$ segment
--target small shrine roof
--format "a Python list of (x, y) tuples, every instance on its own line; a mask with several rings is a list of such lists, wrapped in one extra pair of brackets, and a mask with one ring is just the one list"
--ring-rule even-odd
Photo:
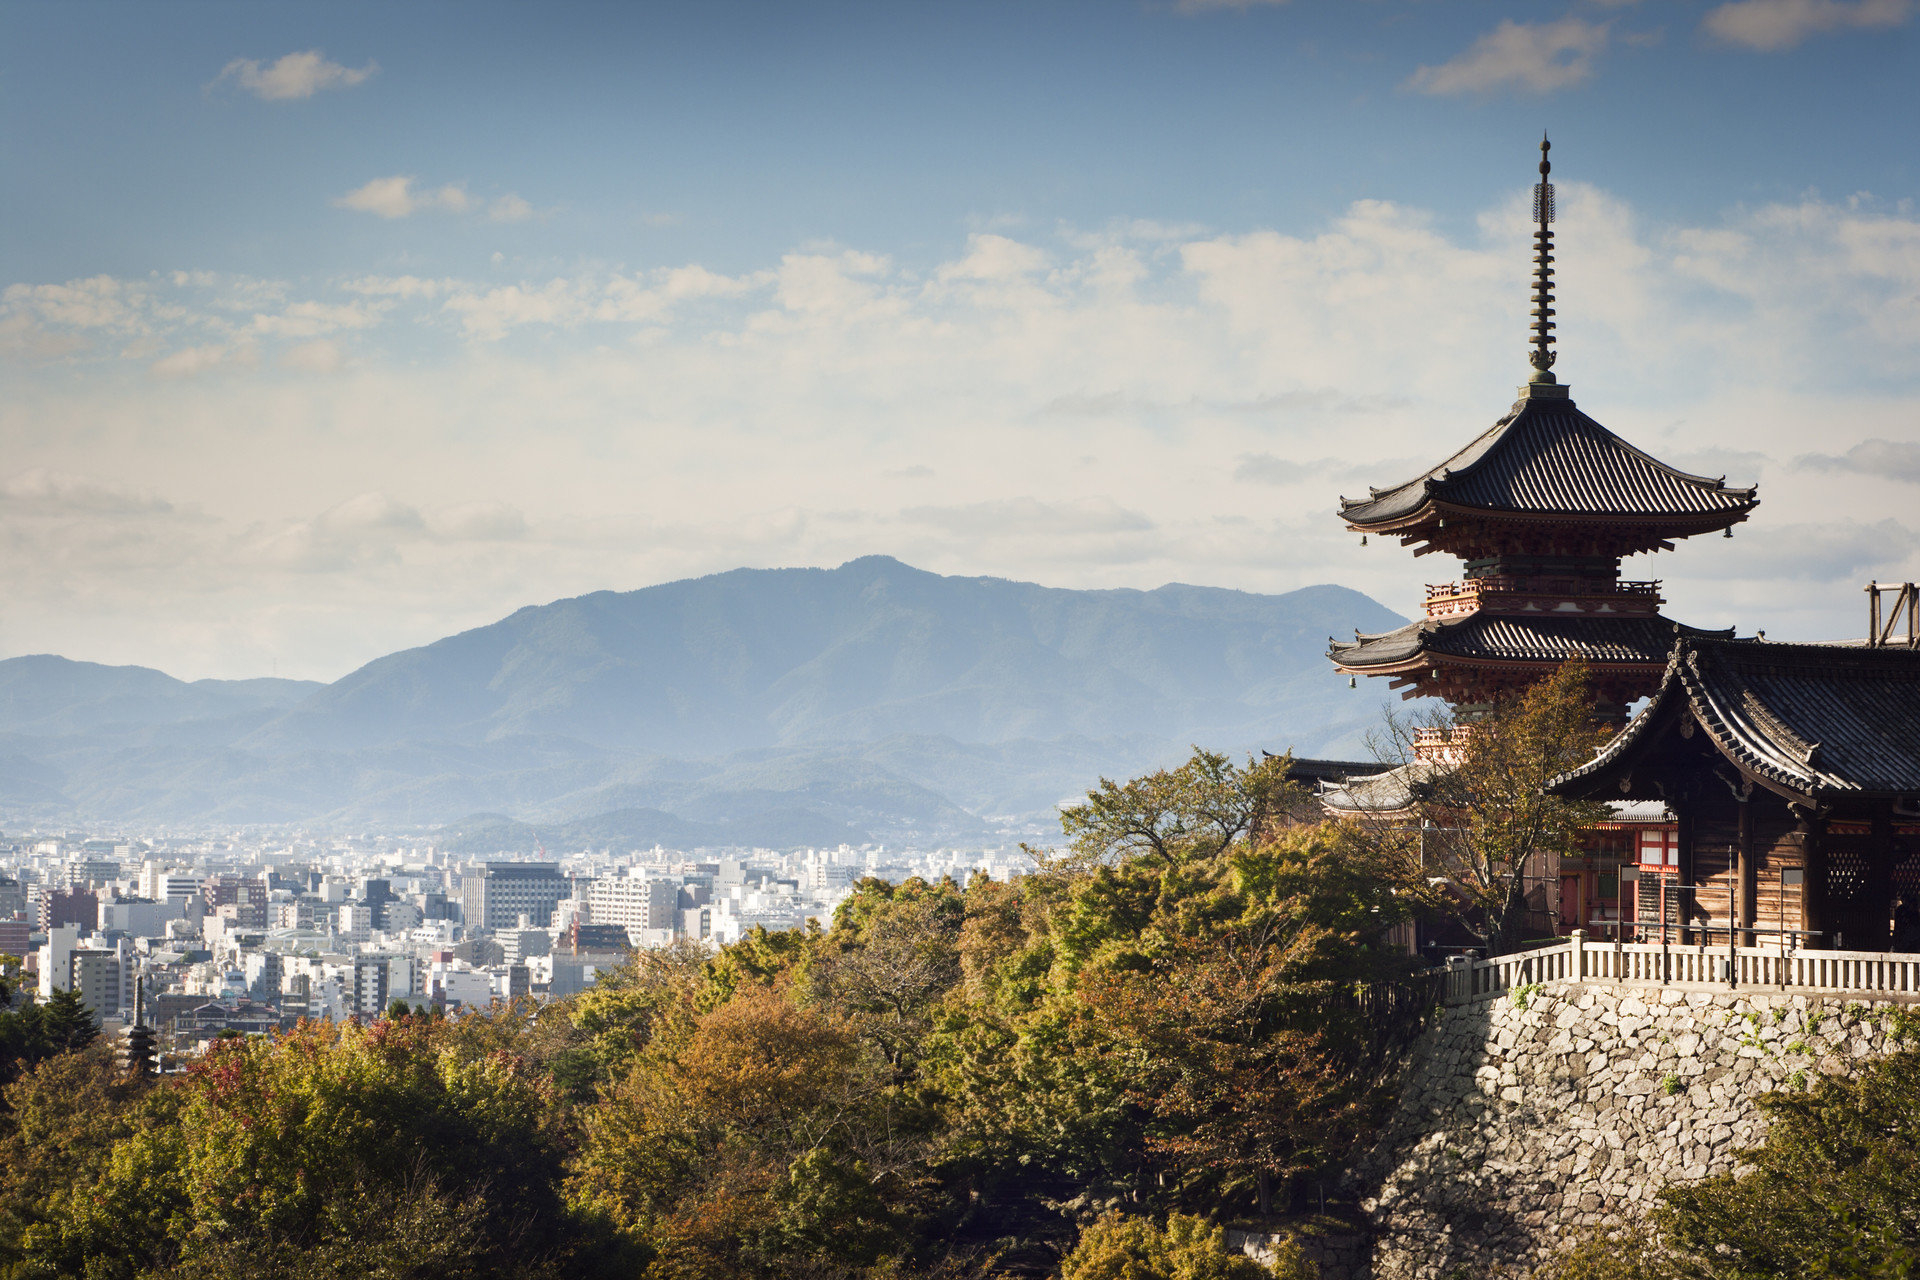
[(1349, 779), (1372, 776), (1388, 771), (1396, 766), (1389, 762), (1369, 762), (1308, 758), (1291, 759), (1286, 775), (1288, 781), (1304, 783), (1343, 782)]
[(1682, 626), (1658, 615), (1608, 618), (1589, 615), (1493, 615), (1477, 612), (1457, 618), (1420, 620), (1393, 631), (1330, 643), (1329, 656), (1343, 668), (1391, 667), (1430, 653), (1470, 659), (1542, 662), (1580, 659), (1591, 663), (1660, 665), (1670, 653), (1676, 634), (1731, 638), (1732, 631), (1708, 632)]
[(1625, 769), (1689, 716), (1703, 729), (1716, 749), (1747, 773), (1782, 790), (1805, 796), (1920, 796), (1920, 651), (1841, 644), (1812, 645), (1720, 640), (1687, 635), (1674, 646), (1661, 686), (1646, 708), (1589, 762), (1554, 781), (1554, 790), (1587, 795)]
[(1755, 488), (1729, 488), (1724, 481), (1681, 472), (1634, 447), (1579, 410), (1561, 386), (1529, 387), (1511, 411), (1472, 443), (1430, 471), (1389, 489), (1371, 489), (1368, 499), (1342, 499), (1340, 514), (1351, 525), (1366, 528), (1404, 523), (1432, 503), (1504, 514), (1611, 516), (1642, 523), (1677, 520), (1711, 529), (1735, 522), (1758, 503)]

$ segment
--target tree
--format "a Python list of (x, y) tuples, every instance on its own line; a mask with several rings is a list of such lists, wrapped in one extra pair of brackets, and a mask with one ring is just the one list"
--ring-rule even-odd
[[(1379, 1115), (1390, 1073), (1379, 1010), (1401, 1019), (1400, 1044), (1426, 1007), (1419, 1001), (1372, 1000), (1365, 993), (1395, 985), (1412, 963), (1384, 940), (1416, 907), (1420, 882), (1411, 849), (1334, 823), (1228, 843), (1166, 844), (1173, 857), (1142, 840), (1135, 853), (1062, 860), (1012, 893), (970, 888), (961, 939), (967, 998), (950, 1001), (930, 1053), (936, 1082), (951, 1101), (957, 1149), (977, 1166), (987, 1194), (1156, 1206), (1261, 1209), (1300, 1190), (1305, 1176), (1336, 1164)], [(1161, 828), (1195, 830), (1201, 820), (1161, 804)]]
[(92, 1181), (104, 1167), (115, 1144), (146, 1123), (147, 1113), (139, 1104), (152, 1085), (151, 1080), (122, 1071), (109, 1047), (97, 1042), (80, 1051), (51, 1056), (24, 1070), (0, 1095), (0, 1272), (21, 1261), (20, 1242), (31, 1227), (45, 1227), (62, 1188)]
[(509, 1053), (470, 1059), (453, 1050), (443, 1021), (411, 1018), (362, 1026), (309, 1023), (290, 1035), (215, 1042), (186, 1075), (146, 1095), (147, 1119), (116, 1145), (98, 1174), (50, 1192), (47, 1220), (26, 1230), (21, 1275), (382, 1275), (394, 1277), (593, 1274), (608, 1260), (604, 1241), (589, 1220), (573, 1218), (559, 1196), (565, 1146), (545, 1082)]
[(863, 880), (836, 910), (833, 929), (815, 946), (803, 969), (809, 994), (817, 1001), (846, 1015), (858, 1025), (858, 1035), (875, 1043), (895, 1070), (905, 1070), (918, 1058), (921, 1043), (931, 1029), (934, 1010), (961, 978), (959, 938), (966, 911), (965, 899), (949, 879), (932, 885), (916, 877), (897, 887), (875, 879)]
[(1168, 864), (1215, 856), (1274, 816), (1305, 798), (1299, 788), (1285, 781), (1290, 759), (1273, 756), (1237, 767), (1228, 756), (1195, 748), (1191, 759), (1173, 770), (1161, 769), (1120, 785), (1104, 777), (1083, 803), (1062, 808), (1061, 821), (1076, 863), (1090, 867), (1143, 855)]
[(1148, 1218), (1107, 1215), (1086, 1228), (1074, 1250), (1062, 1262), (1060, 1280), (1313, 1280), (1319, 1269), (1301, 1259), (1298, 1247), (1289, 1239), (1279, 1250), (1278, 1266), (1271, 1269), (1227, 1247), (1224, 1230), (1198, 1217), (1172, 1213), (1163, 1227)]
[(1424, 841), (1427, 867), (1444, 870), (1459, 901), (1459, 918), (1493, 955), (1510, 951), (1521, 941), (1527, 920), (1526, 881), (1548, 854), (1576, 852), (1580, 833), (1606, 815), (1598, 802), (1567, 800), (1546, 792), (1550, 780), (1591, 758), (1608, 733), (1593, 717), (1588, 673), (1583, 663), (1566, 663), (1519, 695), (1501, 699), (1484, 713), (1463, 721), (1442, 713), (1434, 726), (1452, 735), (1459, 757), (1424, 769), (1416, 789), (1422, 815), (1430, 824)]
[(99, 1033), (93, 1013), (76, 990), (55, 990), (40, 1008), (40, 1035), (53, 1053), (73, 1052), (84, 1048), (95, 1040)]
[(1908, 1049), (1872, 1062), (1850, 1079), (1820, 1078), (1809, 1091), (1784, 1090), (1756, 1100), (1769, 1121), (1762, 1146), (1743, 1155), (1743, 1170), (1663, 1189), (1656, 1218), (1668, 1256), (1668, 1274), (1695, 1280), (1757, 1280), (1761, 1277), (1814, 1276), (1851, 1280), (1920, 1274), (1920, 1050)]
[(731, 999), (694, 1018), (663, 1024), (633, 1061), (631, 1072), (585, 1115), (585, 1141), (571, 1181), (575, 1199), (649, 1242), (661, 1273), (678, 1277), (781, 1276), (845, 1272), (874, 1262), (898, 1238), (884, 1177), (865, 1157), (872, 1125), (869, 1110), (881, 1087), (846, 1023), (796, 1003), (788, 984), (747, 983)]

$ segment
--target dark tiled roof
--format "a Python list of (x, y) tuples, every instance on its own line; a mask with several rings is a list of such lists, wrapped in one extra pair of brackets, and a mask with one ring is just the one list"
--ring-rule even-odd
[(1302, 782), (1343, 782), (1349, 779), (1367, 777), (1383, 773), (1395, 767), (1390, 763), (1346, 761), (1308, 758), (1294, 758), (1290, 763), (1286, 776), (1289, 781)]
[(1333, 642), (1328, 655), (1340, 665), (1350, 667), (1388, 666), (1406, 661), (1423, 652), (1491, 660), (1558, 661), (1576, 657), (1592, 663), (1660, 664), (1668, 656), (1677, 634), (1731, 637), (1731, 632), (1706, 632), (1684, 627), (1660, 616), (1605, 618), (1588, 615), (1492, 615), (1478, 612), (1456, 619), (1418, 621), (1391, 632), (1358, 636), (1354, 642)]
[(1430, 500), (1500, 512), (1630, 516), (1691, 519), (1744, 513), (1756, 503), (1753, 489), (1728, 488), (1723, 481), (1683, 473), (1638, 450), (1577, 409), (1570, 399), (1530, 395), (1484, 434), (1436, 468), (1404, 484), (1385, 490), (1372, 490), (1370, 499), (1342, 500), (1341, 516), (1354, 525), (1384, 524), (1412, 515)]
[(1589, 763), (1555, 781), (1556, 789), (1584, 791), (1615, 765), (1638, 754), (1675, 721), (1675, 711), (1694, 716), (1723, 754), (1754, 774), (1807, 796), (1853, 793), (1920, 795), (1920, 651), (1841, 645), (1799, 645), (1687, 638), (1675, 647), (1660, 689), (1646, 709)]

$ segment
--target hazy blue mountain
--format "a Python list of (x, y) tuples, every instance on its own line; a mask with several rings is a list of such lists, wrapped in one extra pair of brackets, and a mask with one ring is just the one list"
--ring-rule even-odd
[(286, 710), (326, 686), (318, 682), (274, 679), (180, 681), (157, 670), (134, 666), (108, 666), (47, 655), (31, 655), (0, 661), (0, 733), (68, 733), (112, 727), (147, 727)]
[[(1329, 585), (1274, 596), (1178, 585), (1151, 590), (1071, 591), (988, 578), (942, 577), (876, 556), (829, 569), (741, 570), (624, 593), (604, 592), (522, 609), (499, 622), (377, 660), (328, 686), (291, 681), (177, 681), (158, 672), (37, 657), (0, 661), (0, 813), (150, 824), (245, 823), (440, 824), (478, 813), (583, 839), (594, 821), (637, 842), (835, 842), (857, 833), (891, 840), (980, 838), (1010, 822), (1033, 825), (1103, 775), (1122, 776), (1184, 755), (1189, 746), (1349, 753), (1380, 714), (1381, 691), (1350, 692), (1323, 658), (1327, 635), (1390, 628), (1402, 620), (1361, 594)], [(521, 838), (517, 827), (482, 825), (472, 839)]]
[(524, 609), (497, 623), (382, 658), (339, 680), (247, 739), (249, 748), (355, 748), (398, 741), (432, 740), (475, 744), (518, 736), (563, 736), (602, 747), (682, 755), (915, 734), (981, 742), (1084, 736), (1261, 736), (1299, 721), (1300, 696), (1333, 710), (1335, 682), (1322, 654), (1328, 634), (1396, 625), (1401, 619), (1358, 593), (1328, 585), (1276, 596), (1176, 585), (1152, 590), (1073, 591), (989, 578), (943, 578), (879, 556), (831, 569), (741, 570), (624, 593), (603, 592)]

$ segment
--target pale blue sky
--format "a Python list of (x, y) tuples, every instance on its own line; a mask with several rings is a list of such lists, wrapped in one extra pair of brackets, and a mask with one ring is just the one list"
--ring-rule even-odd
[(1293, 0), (1292, 4), (0, 5), (0, 501), (0, 655), (48, 650), (199, 675), (337, 675), (371, 657), (556, 596), (750, 564), (824, 563), (880, 551), (935, 569), (1085, 586), (1197, 581), (1264, 591), (1341, 580), (1405, 612), (1448, 566), (1355, 545), (1329, 516), (1334, 498), (1437, 460), (1499, 415), (1524, 371), (1525, 194), (1540, 128), (1551, 128), (1563, 194), (1563, 366), (1583, 407), (1657, 454), (1763, 487), (1760, 513), (1737, 537), (1629, 567), (1669, 581), (1676, 617), (1811, 638), (1856, 630), (1860, 580), (1920, 573), (1920, 221), (1915, 221), (1916, 9), (1908, 0), (1508, 3)]

